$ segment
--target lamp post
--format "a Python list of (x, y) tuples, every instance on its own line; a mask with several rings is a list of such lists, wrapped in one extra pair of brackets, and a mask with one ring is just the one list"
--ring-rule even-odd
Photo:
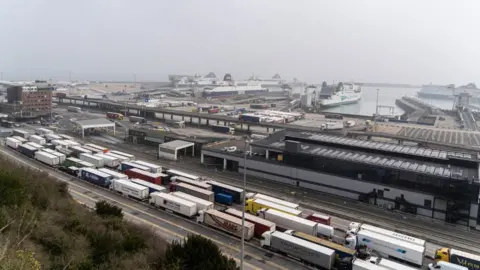
[(244, 195), (242, 201), (243, 206), (242, 207), (242, 225), (241, 246), (241, 251), (240, 266), (240, 270), (243, 270), (244, 260), (244, 246), (245, 238), (244, 240), (245, 226), (245, 200), (246, 202), (245, 195), (246, 187), (247, 167), (247, 146), (248, 148), (250, 141), (250, 139), (247, 135), (245, 139), (244, 158), (244, 166), (243, 183), (243, 187)]

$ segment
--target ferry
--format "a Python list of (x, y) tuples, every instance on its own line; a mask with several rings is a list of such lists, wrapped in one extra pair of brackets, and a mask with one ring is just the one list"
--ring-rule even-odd
[(341, 89), (335, 90), (331, 95), (324, 97), (319, 100), (320, 107), (331, 107), (343, 105), (348, 104), (357, 103), (361, 98), (362, 93), (360, 87), (350, 83), (344, 83)]
[(469, 93), (474, 100), (480, 100), (480, 89), (476, 87), (475, 83), (471, 83), (456, 88), (454, 84), (446, 85), (435, 85), (431, 84), (427, 85), (423, 85), (419, 92), (416, 93), (420, 97), (430, 98), (437, 99), (447, 99), (451, 100), (455, 98), (455, 94), (456, 95), (463, 93)]
[(268, 88), (263, 87), (259, 84), (255, 82), (250, 82), (246, 85), (239, 85), (233, 81), (231, 75), (227, 73), (224, 77), (224, 79), (218, 86), (214, 87), (207, 87), (203, 88), (203, 96), (207, 98), (218, 97), (223, 97), (239, 95), (247, 95), (254, 94), (252, 95), (264, 94), (268, 93)]
[(263, 87), (276, 87), (280, 88), (287, 83), (286, 82), (286, 81), (281, 78), (279, 74), (275, 74), (271, 79), (261, 79), (259, 78), (254, 75), (250, 77), (247, 81), (241, 81), (237, 82), (237, 86), (244, 86), (254, 83), (252, 84), (257, 84)]

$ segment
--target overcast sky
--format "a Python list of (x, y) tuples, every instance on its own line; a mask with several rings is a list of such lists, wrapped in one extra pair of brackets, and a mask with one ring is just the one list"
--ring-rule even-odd
[(235, 79), (244, 79), (254, 73), (264, 77), (271, 77), (275, 72), (289, 79), (295, 77), (308, 82), (349, 80), (374, 82), (423, 83), (465, 83), (478, 80), (480, 75), (480, 1), (374, 0), (331, 1), (309, 0), (217, 0), (168, 1), (152, 0), (131, 1), (121, 0), (86, 0), (76, 1), (54, 0), (1, 0), (0, 17), (0, 70), (6, 80), (37, 78), (67, 79), (71, 70), (72, 79), (132, 79), (132, 73), (137, 73), (137, 80), (167, 81), (167, 74), (186, 74), (214, 72), (220, 77), (229, 71)]

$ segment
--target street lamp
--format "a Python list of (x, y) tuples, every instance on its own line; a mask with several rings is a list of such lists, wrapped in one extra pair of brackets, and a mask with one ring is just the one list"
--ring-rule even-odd
[(250, 139), (247, 135), (245, 138), (244, 159), (244, 165), (243, 186), (243, 191), (244, 191), (242, 211), (242, 225), (241, 246), (241, 251), (240, 266), (240, 270), (243, 270), (244, 256), (244, 246), (245, 238), (244, 240), (245, 226), (245, 206), (246, 198), (245, 194), (246, 188), (247, 168), (247, 147), (248, 147), (250, 143)]

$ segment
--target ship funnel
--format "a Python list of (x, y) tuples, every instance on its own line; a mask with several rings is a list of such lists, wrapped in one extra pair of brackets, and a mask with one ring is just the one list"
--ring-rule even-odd
[(230, 73), (229, 73), (225, 74), (225, 75), (223, 79), (225, 81), (232, 81), (232, 77)]

